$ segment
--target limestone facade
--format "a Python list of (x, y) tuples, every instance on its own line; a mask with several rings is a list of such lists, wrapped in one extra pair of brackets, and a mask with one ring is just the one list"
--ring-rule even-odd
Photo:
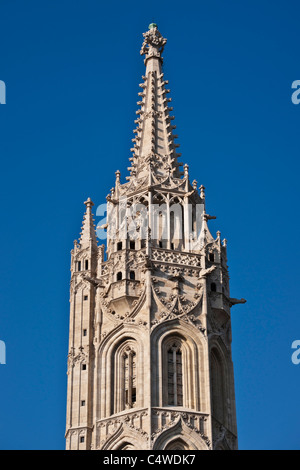
[(202, 450), (219, 449), (237, 449), (237, 433), (233, 367), (231, 353), (231, 323), (230, 310), (233, 304), (245, 302), (230, 297), (226, 240), (221, 241), (220, 231), (213, 238), (207, 224), (212, 217), (206, 213), (205, 188), (194, 181), (190, 183), (188, 166), (181, 167), (171, 111), (169, 93), (162, 69), (162, 54), (166, 41), (153, 23), (145, 34), (141, 52), (145, 57), (146, 72), (141, 84), (130, 168), (126, 183), (121, 184), (120, 171), (116, 172), (115, 186), (107, 197), (107, 247), (98, 244), (92, 211), (93, 202), (88, 198), (79, 242), (75, 241), (71, 256), (70, 313), (66, 438), (66, 449), (157, 449), (161, 450), (192, 449)]

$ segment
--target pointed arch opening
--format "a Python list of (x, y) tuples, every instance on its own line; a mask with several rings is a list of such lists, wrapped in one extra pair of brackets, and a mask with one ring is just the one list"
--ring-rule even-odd
[(178, 197), (170, 201), (170, 209), (169, 207), (170, 215), (170, 243), (174, 250), (179, 250), (184, 247), (183, 239), (184, 229), (184, 220), (183, 207), (181, 202)]
[(137, 345), (135, 341), (131, 339), (127, 339), (119, 345), (116, 349), (112, 359), (112, 366), (113, 370), (112, 374), (111, 403), (111, 414), (120, 412), (126, 409), (130, 409), (136, 406), (138, 394), (138, 371), (137, 362), (138, 356)]
[(179, 438), (178, 438), (173, 441), (172, 441), (166, 446), (164, 450), (189, 450), (189, 446), (188, 445), (183, 439)]
[(153, 443), (153, 450), (207, 450), (208, 446), (202, 438), (200, 434), (188, 427), (184, 422), (182, 418), (180, 419), (161, 433)]
[(161, 347), (161, 362), (162, 372), (160, 382), (158, 385), (160, 398), (159, 399), (160, 406), (176, 407), (197, 408), (199, 399), (199, 385), (198, 380), (190, 366), (197, 361), (193, 347), (185, 337), (180, 334), (169, 334), (162, 340)]
[(173, 344), (169, 346), (167, 351), (168, 357), (167, 371), (168, 381), (168, 389), (167, 404), (175, 406), (183, 406), (183, 396), (182, 373), (182, 357), (181, 344), (178, 340), (174, 340)]
[(167, 248), (168, 246), (169, 231), (168, 224), (168, 205), (164, 202), (157, 196), (153, 201), (151, 216), (151, 237), (156, 243), (159, 248)]
[(220, 354), (217, 348), (215, 346), (211, 351), (210, 365), (211, 373), (211, 397), (212, 415), (215, 419), (221, 423), (225, 424), (226, 418), (225, 411), (226, 407), (225, 398), (225, 380), (223, 362)]
[(134, 445), (133, 444), (129, 442), (124, 442), (126, 443), (122, 443), (117, 449), (114, 450), (136, 450)]
[(210, 286), (211, 288), (211, 292), (216, 292), (217, 290), (217, 288), (216, 283), (212, 282)]
[[(153, 363), (157, 364), (157, 370), (152, 383), (153, 406), (176, 408), (180, 406), (191, 409), (204, 411), (208, 409), (209, 405), (209, 398), (205, 392), (207, 385), (207, 374), (201, 373), (204, 356), (204, 345), (201, 336), (191, 327), (184, 322), (177, 323), (177, 319), (169, 322), (167, 332), (164, 324), (157, 326), (153, 332), (152, 339), (152, 359)], [(177, 389), (177, 405), (173, 405), (169, 404), (170, 394), (176, 383)], [(175, 375), (174, 367), (175, 361), (171, 357), (170, 351), (174, 345), (177, 345), (176, 365), (177, 369), (177, 374)], [(168, 358), (170, 362), (168, 365)]]

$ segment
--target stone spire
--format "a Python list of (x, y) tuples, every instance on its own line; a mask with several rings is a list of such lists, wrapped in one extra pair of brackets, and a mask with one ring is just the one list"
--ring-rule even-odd
[(84, 203), (86, 206), (86, 211), (84, 215), (81, 234), (80, 239), (80, 244), (81, 248), (83, 248), (89, 246), (91, 241), (92, 245), (96, 246), (97, 244), (95, 226), (92, 211), (92, 207), (94, 204), (89, 197)]
[(141, 52), (144, 57), (146, 71), (143, 79), (139, 115), (134, 142), (131, 172), (128, 183), (120, 184), (120, 170), (115, 173), (115, 184), (107, 198), (107, 221), (101, 228), (107, 228), (107, 250), (104, 258), (104, 245), (97, 247), (91, 200), (85, 202), (86, 208), (79, 246), (76, 242), (71, 257), (70, 307), (66, 436), (66, 448), (72, 450), (100, 450), (112, 452), (122, 450), (146, 450), (150, 451), (237, 449), (237, 434), (233, 368), (231, 348), (231, 306), (246, 301), (230, 297), (226, 241), (221, 242), (221, 233), (214, 239), (209, 230), (208, 221), (216, 217), (206, 213), (204, 185), (198, 187), (197, 181), (189, 182), (189, 167), (185, 163), (182, 175), (178, 168), (175, 139), (162, 69), (162, 55), (166, 41), (152, 23), (144, 36)]
[(136, 178), (143, 178), (151, 172), (153, 176), (162, 177), (169, 175), (179, 179), (183, 175), (177, 168), (183, 164), (177, 162), (177, 157), (181, 156), (175, 151), (180, 145), (174, 142), (177, 137), (172, 131), (177, 127), (171, 123), (175, 118), (169, 113), (174, 109), (168, 105), (171, 99), (167, 97), (170, 90), (166, 88), (168, 81), (164, 80), (164, 75), (162, 71), (162, 52), (167, 41), (159, 32), (156, 24), (151, 23), (147, 32), (143, 34), (144, 40), (140, 53), (145, 56), (144, 62), (146, 66), (146, 73), (140, 86), (143, 90), (139, 93), (140, 99), (137, 104), (141, 107), (137, 112), (139, 116), (135, 123), (138, 125), (134, 131), (135, 135), (133, 148), (131, 150), (133, 154), (131, 160), (130, 175)]

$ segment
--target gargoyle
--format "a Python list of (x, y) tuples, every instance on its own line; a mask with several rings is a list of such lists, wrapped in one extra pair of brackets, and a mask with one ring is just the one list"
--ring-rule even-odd
[(84, 279), (89, 282), (96, 287), (100, 286), (102, 285), (102, 281), (100, 279), (92, 278), (86, 275), (87, 274), (83, 274), (81, 275), (82, 279)]
[(230, 305), (231, 306), (238, 304), (242, 304), (246, 303), (246, 300), (242, 298), (242, 299), (231, 298), (229, 299)]
[(201, 270), (200, 273), (199, 277), (201, 278), (205, 277), (209, 274), (216, 269), (216, 266), (211, 266), (210, 268), (204, 269)]

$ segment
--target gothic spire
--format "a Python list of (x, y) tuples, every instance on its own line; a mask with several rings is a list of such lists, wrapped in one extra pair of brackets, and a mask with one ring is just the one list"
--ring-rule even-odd
[(96, 234), (93, 216), (92, 211), (92, 206), (94, 205), (90, 198), (88, 198), (84, 203), (86, 206), (86, 211), (84, 215), (81, 234), (80, 239), (80, 244), (81, 248), (84, 248), (90, 245), (90, 240), (92, 244), (92, 245), (96, 246), (97, 245)]
[(130, 169), (131, 175), (137, 178), (141, 178), (151, 173), (159, 177), (169, 175), (178, 178), (183, 174), (177, 168), (183, 164), (176, 162), (179, 155), (176, 150), (180, 145), (174, 142), (177, 137), (172, 131), (177, 127), (171, 123), (175, 118), (169, 113), (174, 109), (168, 105), (172, 98), (167, 97), (170, 90), (166, 88), (168, 81), (164, 80), (164, 75), (162, 71), (162, 65), (163, 61), (162, 54), (165, 45), (167, 41), (159, 32), (155, 23), (151, 23), (147, 32), (143, 34), (144, 40), (140, 53), (145, 56), (144, 62), (146, 67), (145, 75), (141, 84), (142, 91), (139, 93), (140, 99), (137, 104), (141, 107), (137, 112), (139, 116), (135, 122), (138, 125), (134, 131), (136, 137), (132, 139), (134, 146), (131, 150), (134, 155), (130, 159), (132, 163)]

